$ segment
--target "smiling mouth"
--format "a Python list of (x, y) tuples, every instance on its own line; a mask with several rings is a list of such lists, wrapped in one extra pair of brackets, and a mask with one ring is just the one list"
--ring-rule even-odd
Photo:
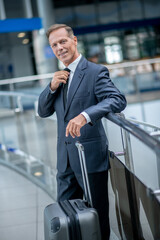
[(62, 52), (64, 53), (60, 53), (59, 56), (60, 57), (62, 57), (66, 55), (68, 53), (66, 52)]

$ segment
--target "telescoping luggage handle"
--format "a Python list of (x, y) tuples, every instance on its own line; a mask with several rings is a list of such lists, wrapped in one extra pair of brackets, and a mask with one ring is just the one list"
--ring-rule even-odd
[(78, 149), (79, 156), (81, 169), (82, 173), (82, 177), (84, 186), (85, 198), (90, 206), (93, 207), (93, 204), (91, 194), (90, 187), (89, 183), (87, 170), (86, 165), (84, 150), (84, 149), (83, 145), (79, 142), (77, 141), (75, 144)]

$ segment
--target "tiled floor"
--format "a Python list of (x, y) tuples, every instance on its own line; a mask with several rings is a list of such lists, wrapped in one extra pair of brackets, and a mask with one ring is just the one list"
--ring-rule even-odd
[(15, 172), (10, 169), (0, 165), (0, 240), (44, 240), (43, 225), (43, 211), (46, 205), (52, 203), (53, 201), (44, 191), (19, 174)]

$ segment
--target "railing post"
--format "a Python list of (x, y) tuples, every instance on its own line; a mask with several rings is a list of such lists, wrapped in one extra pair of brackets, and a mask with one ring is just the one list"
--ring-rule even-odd
[[(125, 146), (123, 146), (125, 154), (124, 153), (125, 162), (126, 166), (134, 173), (134, 167), (133, 160), (132, 149), (131, 144), (130, 135), (126, 130), (122, 129), (121, 132), (122, 130), (122, 144), (123, 142), (123, 136), (124, 134)], [(122, 113), (118, 114), (123, 118), (125, 119), (125, 115)]]
[[(11, 109), (14, 109), (14, 99), (13, 101), (14, 97), (12, 96), (9, 97), (10, 101), (10, 105)], [(14, 91), (14, 84), (12, 83), (9, 84), (9, 89), (10, 91)]]
[(38, 100), (34, 102), (35, 117), (36, 116), (38, 116)]
[(134, 173), (135, 172), (134, 169), (133, 159), (132, 150), (131, 144), (130, 135), (127, 131), (123, 130), (124, 134), (125, 142), (125, 150), (126, 154), (124, 155), (125, 159), (125, 163), (128, 168)]
[(3, 151), (4, 153), (4, 159), (7, 163), (9, 160), (9, 158), (6, 145), (2, 144), (0, 144), (0, 151)]
[(23, 112), (23, 107), (22, 103), (21, 96), (18, 96), (17, 99), (17, 108), (15, 108), (15, 112)]

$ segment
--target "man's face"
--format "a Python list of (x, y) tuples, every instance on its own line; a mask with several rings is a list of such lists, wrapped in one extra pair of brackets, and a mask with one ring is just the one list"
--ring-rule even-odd
[(75, 60), (79, 55), (78, 51), (77, 50), (77, 39), (75, 36), (71, 37), (68, 36), (68, 32), (64, 29), (66, 28), (59, 28), (61, 29), (54, 30), (49, 36), (49, 42), (52, 49), (56, 57), (61, 61), (62, 61), (65, 66), (67, 66)]

